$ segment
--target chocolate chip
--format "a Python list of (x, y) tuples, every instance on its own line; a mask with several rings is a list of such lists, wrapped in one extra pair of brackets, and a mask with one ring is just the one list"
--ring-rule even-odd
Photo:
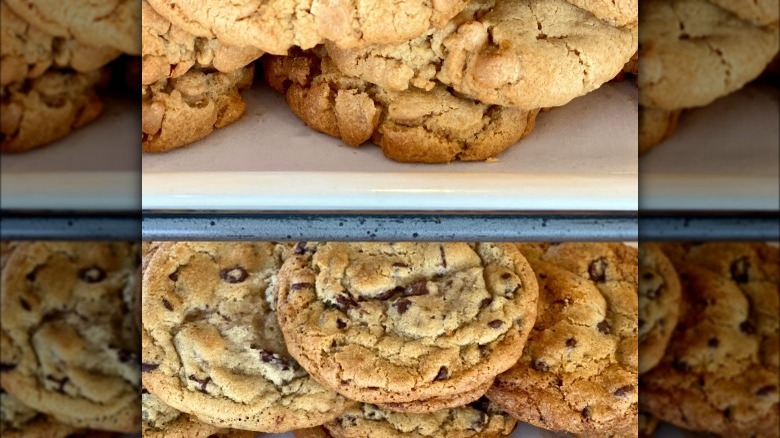
[(591, 418), (591, 414), (590, 409), (589, 407), (585, 407), (582, 411), (581, 413), (583, 418), (586, 419), (586, 420)]
[(335, 296), (335, 303), (332, 304), (340, 310), (345, 311), (351, 308), (357, 308), (358, 306), (357, 302), (353, 298), (351, 295), (344, 293), (340, 293)]
[(572, 348), (576, 347), (577, 343), (577, 340), (574, 338), (568, 338), (566, 342), (566, 346), (570, 348)]
[(748, 320), (746, 320), (740, 324), (740, 330), (744, 333), (750, 335), (755, 334), (756, 330), (754, 325), (753, 324), (753, 323)]
[(178, 281), (179, 273), (179, 272), (180, 271), (176, 270), (167, 277), (170, 279), (170, 280), (175, 282)]
[(295, 247), (294, 250), (294, 254), (297, 255), (301, 255), (305, 254), (306, 250), (306, 242), (298, 242)]
[(760, 396), (764, 396), (771, 395), (773, 392), (777, 390), (777, 386), (775, 385), (768, 385), (761, 387), (756, 393), (756, 395)]
[(55, 383), (58, 385), (57, 391), (61, 393), (65, 393), (64, 388), (69, 379), (68, 377), (64, 377), (60, 379), (57, 378), (51, 375), (46, 375), (46, 379)]
[(597, 282), (601, 282), (605, 281), (605, 273), (607, 264), (606, 259), (602, 257), (593, 261), (589, 266), (588, 271), (591, 280)]
[(403, 298), (398, 300), (393, 304), (397, 310), (398, 314), (402, 315), (411, 307), (412, 303), (409, 299), (405, 298)]
[(711, 348), (715, 348), (719, 346), (719, 339), (714, 337), (711, 337), (708, 341), (708, 346)]
[(174, 310), (173, 306), (167, 299), (163, 298), (162, 301), (163, 306), (169, 311), (173, 311)]
[(279, 367), (282, 371), (286, 371), (293, 370), (297, 368), (297, 364), (291, 360), (274, 353), (262, 349), (259, 353), (262, 362), (266, 363), (270, 363), (275, 365)]
[(127, 350), (121, 349), (120, 348), (117, 352), (117, 356), (119, 361), (123, 363), (133, 362), (137, 362), (138, 361), (138, 357), (136, 353)]
[(144, 387), (141, 388), (141, 393), (142, 395), (147, 394), (149, 394), (149, 391)]
[(555, 381), (555, 385), (558, 387), (562, 387), (563, 386), (563, 382), (562, 378), (558, 377)]
[(503, 321), (501, 320), (493, 320), (488, 323), (488, 326), (491, 328), (496, 329), (500, 328), (503, 324)]
[(507, 272), (508, 273), (503, 273), (500, 278), (504, 280), (507, 280), (511, 278), (512, 276), (511, 274)]
[(492, 304), (493, 300), (491, 297), (490, 297), (483, 299), (480, 303), (480, 310), (482, 310), (488, 307)]
[(24, 310), (29, 311), (31, 310), (31, 307), (29, 303), (25, 299), (21, 298), (19, 301), (21, 306)]
[(732, 279), (738, 283), (747, 283), (749, 280), (749, 275), (750, 262), (747, 257), (743, 257), (733, 262), (730, 267), (730, 272)]
[(430, 293), (427, 287), (427, 281), (421, 280), (413, 283), (408, 286), (403, 292), (404, 296), (417, 296), (426, 295)]
[(28, 281), (32, 282), (36, 280), (37, 274), (37, 270), (40, 268), (37, 266), (32, 270), (34, 271), (29, 272), (25, 277)]
[(445, 251), (443, 247), (444, 246), (440, 246), (440, 252), (442, 264), (442, 267), (446, 269), (447, 267), (447, 261), (445, 255)]
[(290, 289), (293, 291), (301, 290), (312, 289), (314, 288), (314, 284), (310, 283), (295, 283), (290, 286)]
[(220, 278), (230, 284), (234, 284), (241, 283), (247, 279), (248, 275), (246, 270), (239, 266), (235, 266), (235, 267), (223, 269), (220, 274)]
[(604, 321), (599, 322), (597, 326), (598, 331), (602, 333), (603, 334), (608, 334), (611, 332), (611, 328), (609, 324), (606, 320), (602, 320)]
[(488, 413), (490, 406), (490, 400), (484, 396), (479, 399), (469, 404), (468, 406), (474, 409), (484, 413)]
[(732, 414), (732, 411), (730, 407), (727, 408), (723, 410), (723, 414), (725, 418), (730, 419)]
[(144, 373), (151, 372), (159, 368), (160, 364), (146, 363), (142, 363), (141, 366), (141, 371)]
[(684, 361), (678, 358), (673, 361), (672, 366), (675, 369), (679, 371), (686, 372), (690, 372), (692, 368), (691, 367), (691, 366)]
[(434, 379), (434, 381), (441, 381), (446, 380), (450, 377), (449, 376), (447, 367), (443, 366), (439, 369), (439, 370), (437, 374)]
[(101, 281), (106, 278), (106, 274), (104, 270), (96, 266), (94, 266), (89, 268), (85, 268), (78, 271), (78, 278), (83, 281), (87, 283), (97, 283)]
[(548, 365), (543, 361), (540, 359), (538, 359), (531, 362), (531, 366), (534, 370), (538, 371), (545, 372), (549, 370), (549, 365)]
[(614, 391), (614, 395), (619, 397), (623, 397), (624, 396), (628, 393), (633, 391), (635, 386), (631, 385), (627, 385), (622, 387), (621, 387)]
[(336, 322), (336, 324), (339, 329), (343, 329), (347, 327), (347, 323), (340, 319), (337, 319)]
[(488, 418), (487, 414), (484, 412), (479, 412), (478, 416), (469, 426), (469, 430), (477, 431), (481, 431), (485, 426), (487, 424)]
[(6, 372), (14, 370), (17, 366), (17, 364), (13, 363), (6, 363), (0, 362), (0, 372)]
[(197, 378), (194, 374), (189, 376), (190, 380), (194, 381), (200, 385), (200, 391), (202, 392), (206, 392), (207, 385), (211, 382), (211, 378), (209, 377), (204, 378), (206, 379), (201, 379)]
[(407, 268), (410, 266), (406, 264), (401, 262), (396, 262), (391, 266), (399, 268)]

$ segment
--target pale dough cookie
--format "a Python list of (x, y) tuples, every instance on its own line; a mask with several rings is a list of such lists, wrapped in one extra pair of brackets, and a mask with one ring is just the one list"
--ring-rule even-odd
[(780, 11), (780, 2), (777, 0), (708, 0), (711, 2), (733, 13), (742, 19), (750, 22), (755, 25), (761, 26), (776, 25), (778, 22)]
[(494, 386), (486, 393), (489, 399), (518, 419), (553, 431), (603, 436), (631, 431), (631, 435), (636, 434), (638, 409), (637, 306), (637, 250), (621, 244), (565, 243), (551, 246), (539, 260), (529, 260), (537, 276), (540, 289), (537, 320), (520, 360), (507, 372), (497, 377)]
[(139, 55), (141, 51), (141, 10), (139, 0), (3, 0), (7, 5), (28, 22), (45, 32), (55, 36), (74, 39), (83, 44), (101, 47), (106, 46), (131, 55)]
[(203, 423), (166, 405), (158, 398), (144, 389), (142, 395), (142, 438), (254, 438), (256, 434), (254, 432), (223, 429)]
[(192, 70), (177, 78), (165, 79), (143, 87), (142, 98), (142, 148), (144, 152), (164, 152), (189, 144), (206, 136), (215, 130), (234, 122), (244, 115), (247, 105), (238, 93), (252, 85), (254, 70), (252, 65), (244, 68), (227, 73)]
[(737, 90), (759, 75), (777, 52), (780, 35), (776, 28), (760, 28), (742, 20), (706, 0), (644, 0), (641, 10), (641, 20), (639, 66), (641, 71), (638, 82), (640, 90), (639, 99), (640, 105), (659, 108), (669, 111), (683, 108), (703, 106), (722, 96)]
[(397, 43), (418, 37), (433, 27), (442, 27), (466, 6), (467, 0), (398, 0), (390, 2), (385, 0), (371, 0), (356, 2), (348, 0), (250, 0), (232, 4), (217, 0), (149, 0), (150, 4), (167, 19), (193, 33), (209, 32), (225, 43), (238, 46), (253, 46), (270, 54), (285, 55), (294, 45), (307, 50), (329, 39), (342, 47), (350, 47)]
[(4, 337), (0, 375), (3, 388), (22, 403), (37, 411), (74, 426), (130, 433), (140, 430), (140, 416), (138, 401), (140, 387), (139, 342), (125, 290), (137, 260), (133, 245), (120, 243), (39, 242), (20, 245), (11, 255), (2, 274), (2, 333)]
[(261, 56), (263, 52), (251, 46), (236, 46), (225, 44), (208, 36), (192, 34), (173, 24), (160, 15), (144, 0), (142, 6), (143, 25), (142, 30), (143, 58), (143, 68), (142, 81), (145, 86), (167, 77), (179, 77), (194, 67), (207, 69), (212, 68), (222, 72), (230, 72), (246, 66)]
[(24, 20), (11, 10), (4, 2), (0, 2), (0, 70), (0, 87), (23, 79), (38, 77), (51, 67), (62, 68), (71, 68), (77, 71), (84, 72), (92, 71), (101, 67), (118, 56), (121, 52), (108, 47), (97, 47), (81, 44), (73, 40), (47, 34)]
[(95, 86), (101, 77), (101, 72), (80, 73), (49, 71), (41, 76), (4, 86), (0, 92), (0, 152), (22, 152), (42, 146), (64, 137), (73, 130), (83, 126), (97, 118), (102, 113), (103, 105), (95, 90)]
[(143, 277), (143, 382), (147, 390), (175, 409), (195, 416), (201, 421), (218, 427), (267, 432), (282, 432), (319, 425), (338, 416), (354, 403), (318, 383), (288, 353), (273, 308), (276, 274), (289, 249), (286, 245), (267, 243), (211, 243), (182, 242), (161, 244), (148, 263)]
[(364, 79), (390, 91), (403, 91), (411, 86), (429, 90), (435, 87), (437, 81), (452, 87), (457, 91), (485, 103), (529, 109), (560, 106), (599, 87), (616, 76), (637, 49), (637, 27), (614, 27), (597, 19), (591, 14), (563, 0), (474, 0), (463, 13), (441, 30), (433, 30), (418, 39), (396, 45), (370, 47), (362, 49), (340, 49), (333, 44), (327, 44), (328, 53), (343, 73)]
[(514, 245), (495, 243), (329, 243), (309, 244), (287, 260), (279, 275), (277, 306), (279, 321), (290, 353), (318, 380), (351, 399), (371, 403), (402, 403), (456, 395), (480, 387), (515, 363), (535, 318), (537, 289), (530, 267)]
[(342, 74), (327, 57), (321, 60), (312, 54), (289, 57), (265, 57), (266, 78), (273, 89), (285, 93), (290, 109), (309, 126), (318, 131), (340, 138), (352, 146), (358, 146), (369, 140), (380, 147), (388, 158), (401, 162), (444, 163), (458, 160), (467, 161), (485, 160), (494, 157), (527, 136), (532, 131), (538, 111), (487, 105), (456, 94), (441, 85), (429, 91), (411, 90), (400, 92), (390, 92), (368, 82)]
[(638, 19), (638, 0), (567, 0), (571, 3), (594, 14), (599, 19), (609, 22), (610, 24), (622, 26), (637, 23)]
[(682, 110), (672, 110), (670, 111), (639, 105), (639, 132), (638, 137), (639, 153), (643, 153), (649, 150), (673, 134), (677, 129)]

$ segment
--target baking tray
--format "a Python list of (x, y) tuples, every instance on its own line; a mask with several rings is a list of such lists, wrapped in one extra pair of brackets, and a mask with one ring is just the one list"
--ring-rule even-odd
[(606, 84), (597, 91), (573, 101), (568, 105), (540, 114), (534, 132), (519, 144), (499, 156), (497, 161), (440, 165), (399, 164), (385, 159), (379, 148), (369, 145), (356, 149), (346, 146), (340, 141), (312, 131), (291, 113), (282, 97), (259, 85), (245, 93), (248, 109), (246, 116), (233, 125), (220, 130), (188, 147), (167, 154), (143, 154), (143, 210), (148, 211), (318, 211), (537, 211), (561, 212), (582, 211), (636, 211), (638, 202), (637, 113), (637, 89), (632, 81)]
[(678, 132), (642, 156), (639, 161), (640, 171), (640, 208), (643, 212), (660, 211), (780, 211), (780, 86), (767, 82), (754, 83), (733, 94), (717, 100), (708, 106), (688, 111), (681, 117)]
[(138, 97), (120, 95), (107, 98), (104, 113), (96, 121), (45, 147), (22, 154), (0, 154), (0, 190), (3, 210), (56, 211), (83, 212), (88, 211), (138, 211), (140, 207), (140, 191), (141, 183), (139, 143), (140, 123), (140, 102)]

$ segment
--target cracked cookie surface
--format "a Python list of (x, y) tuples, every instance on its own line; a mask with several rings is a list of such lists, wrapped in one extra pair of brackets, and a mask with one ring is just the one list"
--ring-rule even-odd
[(406, 414), (389, 412), (374, 405), (366, 404), (351, 409), (335, 420), (323, 426), (333, 438), (390, 438), (394, 437), (413, 438), (499, 438), (509, 436), (515, 428), (517, 421), (507, 414), (499, 410), (486, 399), (482, 399), (477, 402), (461, 407), (424, 414)]
[(352, 47), (379, 44), (398, 43), (418, 37), (431, 28), (443, 26), (466, 6), (467, 0), (373, 0), (357, 2), (342, 0), (252, 0), (230, 5), (218, 0), (149, 0), (150, 4), (162, 15), (175, 24), (190, 29), (208, 32), (228, 44), (240, 46), (252, 46), (272, 54), (284, 55), (294, 46), (309, 49), (328, 40), (342, 47)]
[(599, 20), (590, 13), (563, 0), (475, 0), (442, 30), (432, 30), (422, 37), (396, 45), (374, 46), (362, 49), (340, 49), (332, 44), (326, 44), (329, 54), (341, 71), (348, 75), (359, 77), (391, 91), (402, 91), (413, 87), (431, 90), (438, 81), (484, 103), (530, 109), (560, 106), (597, 88), (617, 75), (637, 50), (637, 27), (615, 27)]
[(261, 56), (264, 52), (253, 47), (228, 45), (206, 35), (191, 33), (173, 24), (160, 15), (144, 0), (142, 6), (143, 27), (142, 32), (143, 56), (143, 84), (147, 85), (169, 77), (175, 78), (184, 74), (192, 68), (213, 69), (223, 72), (230, 72), (246, 66)]
[(246, 110), (246, 104), (238, 92), (250, 88), (254, 75), (254, 67), (251, 65), (228, 73), (191, 70), (177, 78), (163, 79), (150, 85), (142, 86), (142, 148), (144, 152), (164, 152), (190, 144), (208, 135), (216, 129), (226, 126), (242, 117)]
[(661, 360), (673, 331), (677, 324), (679, 314), (681, 295), (680, 282), (672, 264), (664, 254), (659, 246), (652, 243), (642, 243), (639, 248), (639, 317), (638, 321), (639, 333), (639, 370), (640, 374), (650, 370)]
[(512, 365), (518, 358), (536, 314), (537, 286), (530, 267), (516, 248), (511, 244), (420, 243), (323, 243), (299, 246), (280, 271), (277, 304), (279, 322), (291, 354), (318, 380), (351, 399), (371, 403), (402, 403), (461, 394), (481, 386)]
[(669, 111), (683, 108), (703, 106), (722, 96), (737, 90), (759, 75), (777, 52), (780, 36), (775, 28), (761, 28), (744, 21), (706, 0), (648, 0), (642, 3), (641, 18), (639, 65), (641, 73), (638, 78), (640, 105), (659, 108)]
[(127, 287), (137, 259), (134, 245), (115, 243), (76, 243), (43, 242), (21, 244), (10, 256), (2, 275), (2, 333), (5, 338), (0, 373), (0, 380), (6, 391), (27, 406), (73, 426), (130, 433), (140, 429), (140, 417), (137, 407), (140, 384), (138, 338), (131, 313)]
[(642, 408), (659, 419), (687, 429), (725, 436), (745, 436), (766, 437), (775, 436), (780, 426), (778, 376), (780, 372), (780, 343), (778, 339), (780, 307), (777, 249), (761, 243), (707, 243), (703, 244), (668, 244), (663, 247), (680, 275), (683, 301), (679, 322), (660, 364), (641, 378)]
[(537, 321), (529, 337), (522, 357), (513, 368), (497, 377), (494, 385), (487, 393), (488, 398), (520, 420), (551, 430), (580, 434), (636, 433), (638, 408), (637, 353), (637, 250), (621, 244), (564, 243), (551, 246), (539, 259), (530, 258), (530, 263), (536, 274), (540, 288)]
[(96, 83), (100, 80), (101, 72), (95, 71), (84, 73), (50, 71), (38, 77), (17, 82), (4, 86), (0, 92), (0, 148), (1, 152), (24, 152), (50, 143), (61, 138), (94, 120), (102, 113), (103, 105), (95, 90)]
[(276, 275), (289, 247), (270, 243), (162, 243), (148, 261), (143, 280), (143, 381), (147, 390), (175, 409), (195, 416), (202, 421), (219, 427), (268, 432), (278, 432), (314, 426), (335, 418), (352, 403), (316, 382), (288, 353), (273, 310), (273, 294)]
[(571, 3), (594, 14), (596, 17), (613, 25), (624, 26), (638, 22), (638, 0), (567, 0)]
[(252, 438), (257, 434), (247, 431), (240, 431), (224, 429), (203, 423), (188, 415), (180, 412), (163, 403), (159, 398), (147, 391), (142, 394), (142, 437), (147, 438)]
[(266, 77), (271, 87), (286, 94), (287, 102), (293, 112), (313, 129), (341, 139), (349, 145), (358, 146), (369, 140), (381, 148), (386, 157), (400, 162), (445, 163), (458, 160), (473, 161), (490, 159), (518, 142), (532, 131), (538, 111), (489, 105), (455, 94), (440, 84), (429, 91), (413, 90), (390, 92), (368, 82), (342, 74), (328, 57), (322, 59), (310, 53), (289, 57), (264, 57)]

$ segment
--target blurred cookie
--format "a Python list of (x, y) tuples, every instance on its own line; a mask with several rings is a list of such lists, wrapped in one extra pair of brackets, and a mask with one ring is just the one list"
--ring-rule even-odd
[(486, 397), (519, 420), (547, 429), (563, 432), (603, 436), (613, 434), (636, 433), (638, 408), (637, 335), (637, 250), (621, 244), (565, 243), (551, 246), (540, 260), (529, 260), (539, 282), (539, 313), (521, 358), (509, 371), (498, 376)]
[(751, 23), (758, 26), (762, 26), (777, 25), (780, 13), (780, 2), (777, 0), (709, 0), (709, 1)]
[(402, 91), (413, 87), (430, 90), (439, 82), (484, 103), (532, 109), (560, 106), (595, 89), (616, 76), (637, 49), (637, 27), (615, 27), (599, 20), (589, 13), (563, 0), (475, 0), (469, 4), (466, 10), (441, 30), (432, 30), (420, 38), (397, 45), (368, 47), (363, 49), (341, 49), (330, 43), (326, 44), (330, 56), (338, 68), (347, 75), (358, 77), (390, 91)]
[(643, 411), (639, 411), (639, 423), (638, 434), (639, 438), (650, 438), (654, 436), (659, 423), (657, 419), (651, 415)]
[(192, 70), (177, 78), (165, 79), (143, 87), (142, 98), (142, 148), (144, 152), (163, 152), (187, 145), (206, 136), (215, 130), (234, 122), (243, 116), (247, 107), (239, 92), (250, 87), (254, 77), (254, 67), (250, 66), (227, 73)]
[(679, 120), (682, 110), (676, 110), (668, 111), (656, 108), (641, 106), (640, 104), (639, 109), (639, 132), (638, 136), (639, 150), (640, 154), (646, 152), (673, 134), (677, 129)]
[(571, 3), (594, 14), (599, 19), (609, 22), (610, 24), (623, 26), (638, 22), (638, 0), (567, 0)]
[(353, 147), (370, 141), (381, 147), (387, 157), (399, 162), (444, 163), (460, 160), (465, 161), (485, 160), (494, 157), (527, 136), (533, 128), (538, 110), (528, 111), (516, 108), (487, 105), (459, 95), (440, 85), (429, 91), (415, 90), (391, 92), (359, 79), (343, 75), (327, 56), (323, 59), (311, 54), (289, 57), (264, 57), (266, 77), (271, 87), (286, 94), (287, 101), (292, 111), (313, 129), (340, 138)]

